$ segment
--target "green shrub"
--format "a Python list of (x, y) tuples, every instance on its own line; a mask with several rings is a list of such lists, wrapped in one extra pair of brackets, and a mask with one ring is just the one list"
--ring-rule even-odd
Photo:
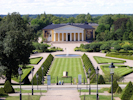
[(115, 51), (116, 49), (119, 53), (119, 51), (121, 48), (121, 46), (119, 45), (115, 45), (114, 48)]
[(84, 44), (80, 44), (80, 48), (84, 48)]
[(133, 94), (133, 87), (131, 81), (127, 84), (127, 85), (122, 92), (121, 96), (121, 100), (130, 100), (130, 99)]
[(103, 44), (99, 43), (91, 43), (90, 45), (90, 49), (92, 49), (95, 53), (97, 47), (98, 48), (99, 48), (100, 51), (100, 46)]
[(91, 71), (90, 76), (91, 82), (95, 82), (96, 80), (96, 76), (95, 78), (96, 74), (95, 76), (96, 73), (94, 67), (91, 62), (87, 55), (85, 54), (83, 54), (82, 59), (83, 62), (85, 67), (86, 72), (88, 72), (88, 69), (91, 68)]
[(109, 51), (111, 47), (110, 46), (110, 45), (106, 43), (107, 44), (104, 44), (100, 46), (100, 50), (105, 50)]
[(118, 87), (115, 93), (116, 93), (120, 94), (122, 91), (121, 87), (119, 85)]
[(105, 84), (105, 81), (102, 75), (99, 75), (98, 80), (98, 84)]
[(2, 86), (0, 89), (0, 94), (4, 94), (5, 92), (4, 88)]
[[(38, 83), (39, 85), (42, 84), (42, 71), (41, 66), (45, 67), (44, 68), (43, 73), (44, 76), (46, 76), (47, 72), (48, 71), (50, 66), (52, 62), (54, 57), (50, 54), (49, 55), (44, 62), (40, 67), (38, 71), (37, 72), (39, 76), (38, 79)], [(31, 81), (33, 80), (33, 84), (36, 85), (37, 85), (37, 84), (36, 73)]]
[(90, 48), (90, 44), (85, 44), (84, 47), (84, 49), (89, 49)]
[[(114, 80), (113, 83), (113, 93), (115, 93), (118, 87), (118, 84), (116, 80)], [(111, 90), (112, 86), (111, 86), (108, 91), (110, 94), (111, 92)]]
[(6, 93), (14, 93), (15, 92), (10, 82), (7, 80), (4, 85), (4, 89)]
[(133, 100), (133, 94), (130, 99), (131, 100)]

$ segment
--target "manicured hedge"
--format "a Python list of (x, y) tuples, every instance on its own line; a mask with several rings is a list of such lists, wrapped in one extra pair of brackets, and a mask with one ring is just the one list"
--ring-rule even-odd
[[(49, 55), (44, 62), (40, 67), (38, 71), (37, 72), (39, 76), (38, 79), (38, 84), (42, 84), (42, 71), (41, 66), (45, 67), (44, 68), (43, 73), (44, 76), (46, 76), (47, 72), (48, 71), (50, 66), (52, 62), (54, 57), (50, 54)], [(37, 85), (36, 73), (33, 78), (33, 84), (36, 85)]]
[(86, 73), (87, 73), (89, 68), (91, 68), (91, 75), (90, 73), (91, 77), (90, 75), (91, 83), (92, 83), (96, 81), (96, 73), (94, 67), (91, 62), (87, 55), (85, 54), (83, 54), (82, 59), (83, 62), (85, 67)]
[(133, 58), (132, 53), (107, 53), (106, 56), (119, 58), (128, 59), (133, 60)]
[(105, 84), (105, 81), (102, 75), (99, 75), (98, 80), (98, 84)]
[(121, 87), (119, 85), (118, 87), (115, 93), (116, 93), (120, 94), (122, 91)]
[(131, 81), (130, 81), (124, 89), (121, 95), (121, 100), (130, 100), (130, 99), (133, 94), (133, 87)]

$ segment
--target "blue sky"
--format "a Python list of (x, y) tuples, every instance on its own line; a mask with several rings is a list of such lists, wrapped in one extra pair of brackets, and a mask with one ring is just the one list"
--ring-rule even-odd
[(88, 14), (86, 13), (95, 14), (133, 14), (133, 0), (0, 0), (0, 5), (1, 9), (0, 10), (0, 14), (6, 14), (14, 12), (19, 12), (21, 14), (41, 14), (45, 12), (47, 14)]

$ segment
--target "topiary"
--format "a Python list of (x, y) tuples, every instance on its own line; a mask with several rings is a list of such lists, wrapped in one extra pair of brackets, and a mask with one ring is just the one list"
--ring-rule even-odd
[(122, 92), (122, 90), (120, 86), (119, 85), (115, 93), (119, 93), (118, 94)]
[[(113, 83), (113, 93), (115, 93), (118, 87), (118, 84), (116, 80), (114, 80)], [(110, 94), (111, 92), (111, 90), (112, 86), (111, 86), (108, 91)]]
[(0, 97), (3, 96), (8, 96), (7, 92), (6, 94), (4, 88), (2, 86), (0, 89)]
[(130, 81), (124, 89), (121, 95), (121, 100), (130, 100), (130, 99), (133, 94), (133, 87), (131, 81)]
[(105, 84), (105, 81), (102, 75), (99, 75), (98, 80), (98, 84)]
[(10, 80), (7, 80), (4, 85), (4, 89), (6, 93), (14, 93), (15, 92), (10, 82), (8, 81)]

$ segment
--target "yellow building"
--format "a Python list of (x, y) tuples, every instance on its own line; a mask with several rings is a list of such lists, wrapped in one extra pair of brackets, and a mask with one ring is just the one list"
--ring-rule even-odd
[(95, 28), (92, 26), (88, 24), (74, 23), (70, 24), (71, 23), (67, 24), (52, 24), (47, 26), (43, 28), (43, 33), (44, 39), (45, 37), (47, 41), (82, 41), (91, 40), (95, 38)]

